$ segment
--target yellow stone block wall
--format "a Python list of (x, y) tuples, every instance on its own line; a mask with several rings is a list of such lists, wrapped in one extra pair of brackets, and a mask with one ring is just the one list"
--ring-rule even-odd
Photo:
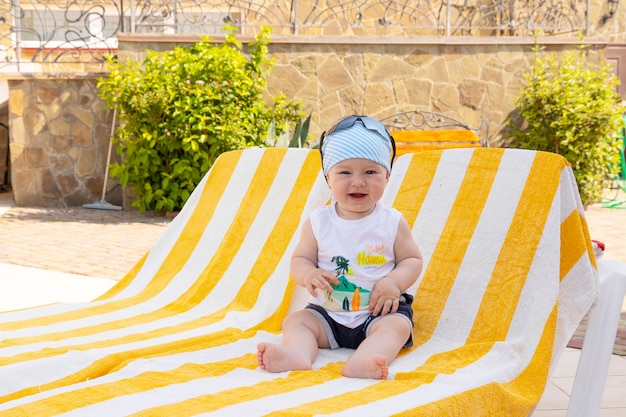
[[(312, 115), (310, 137), (314, 140), (333, 121), (344, 115), (359, 113), (381, 118), (400, 112), (417, 109), (443, 113), (475, 127), (487, 121), (491, 146), (501, 146), (506, 142), (505, 121), (514, 109), (513, 97), (518, 95), (532, 57), (532, 40), (503, 43), (498, 39), (443, 42), (439, 39), (428, 42), (395, 38), (346, 39), (342, 38), (311, 38), (295, 42), (289, 37), (276, 37), (270, 42), (269, 51), (276, 61), (274, 70), (268, 77), (268, 93), (274, 96), (283, 91), (287, 97), (302, 101), (303, 109)], [(12, 184), (16, 203), (23, 206), (70, 207), (99, 201), (104, 178), (107, 145), (110, 140), (112, 112), (98, 96), (96, 84), (99, 74), (81, 74), (53, 75), (10, 79), (9, 118), (11, 133), (11, 162)], [(142, 60), (146, 49), (166, 50), (177, 44), (189, 44), (200, 39), (187, 36), (170, 36), (122, 35), (119, 41), (118, 58)], [(127, 207), (116, 179), (108, 178), (106, 201)], [(591, 62), (603, 59), (606, 43), (587, 41), (587, 57)], [(545, 53), (560, 53), (577, 49), (577, 39), (559, 44), (545, 43)]]
[[(291, 43), (290, 38), (279, 37), (271, 41), (268, 52), (276, 59), (273, 71), (268, 77), (268, 91), (273, 97), (283, 92), (287, 97), (302, 101), (303, 109), (312, 115), (310, 133), (316, 137), (337, 118), (351, 114), (366, 114), (381, 119), (400, 112), (418, 109), (442, 113), (476, 127), (485, 121), (489, 126), (489, 143), (496, 147), (506, 142), (506, 134), (503, 130), (507, 119), (515, 109), (513, 98), (519, 95), (533, 57), (533, 40), (476, 38), (444, 42), (440, 39), (431, 39), (429, 43), (410, 42), (405, 39), (377, 38), (339, 39)], [(193, 38), (181, 36), (165, 39), (157, 37), (125, 35), (120, 39), (118, 55), (120, 60), (128, 59), (142, 61), (146, 50), (166, 51), (174, 46), (191, 42)], [(579, 49), (579, 40), (569, 39), (567, 43), (557, 44), (546, 42), (542, 47), (545, 54), (558, 54)], [(586, 58), (592, 63), (604, 59), (605, 42), (589, 42), (585, 44)]]
[[(15, 203), (20, 206), (35, 206), (60, 208), (79, 206), (100, 200), (103, 186), (106, 158), (111, 130), (112, 114), (98, 95), (94, 77), (81, 78), (71, 77), (63, 79), (35, 78), (9, 81), (9, 109), (11, 140), (10, 148), (11, 166), (11, 182)], [(116, 180), (110, 179), (107, 185), (107, 201), (113, 204), (121, 204), (122, 192)]]

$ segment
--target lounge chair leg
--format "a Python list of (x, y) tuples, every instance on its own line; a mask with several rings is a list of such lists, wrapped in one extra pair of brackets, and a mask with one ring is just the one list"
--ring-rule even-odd
[(567, 417), (598, 417), (609, 368), (610, 361), (623, 303), (626, 292), (626, 264), (620, 261), (608, 260), (598, 260), (598, 266), (600, 277), (600, 298), (597, 304), (590, 310), (588, 323), (567, 413)]

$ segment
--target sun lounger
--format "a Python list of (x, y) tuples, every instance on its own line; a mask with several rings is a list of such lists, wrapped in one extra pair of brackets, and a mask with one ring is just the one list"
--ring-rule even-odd
[[(303, 307), (307, 295), (289, 279), (289, 261), (302, 221), (315, 208), (329, 202), (329, 192), (320, 171), (319, 153), (306, 149), (273, 149), (231, 151), (221, 156), (167, 230), (145, 257), (110, 292), (90, 303), (65, 303), (0, 314), (0, 416), (165, 416), (210, 415), (237, 416), (385, 415), (448, 416), (529, 416), (540, 398), (551, 370), (575, 329), (598, 296), (598, 272), (574, 178), (565, 160), (555, 154), (509, 149), (460, 149), (406, 154), (397, 160), (383, 200), (404, 213), (425, 256), (424, 271), (415, 287), (415, 347), (402, 353), (390, 366), (390, 381), (347, 379), (339, 371), (350, 350), (322, 351), (311, 371), (268, 373), (257, 368), (256, 344), (261, 341), (281, 342), (280, 325), (288, 310)], [(596, 379), (607, 375), (602, 369), (590, 371)]]

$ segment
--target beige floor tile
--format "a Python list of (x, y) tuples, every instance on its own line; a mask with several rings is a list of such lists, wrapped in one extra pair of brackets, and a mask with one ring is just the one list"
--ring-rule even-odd
[[(569, 396), (553, 379), (548, 383), (541, 399), (537, 406), (533, 417), (536, 417), (538, 411), (559, 410), (567, 410), (569, 400)], [(557, 377), (556, 381), (560, 380)]]
[(566, 417), (567, 411), (565, 410), (536, 410), (532, 415), (531, 417)]
[(576, 370), (580, 356), (580, 349), (566, 348), (561, 355), (551, 376), (553, 378), (569, 377), (574, 378)]
[[(621, 407), (619, 408), (610, 408), (602, 409), (599, 415), (599, 417), (626, 417), (626, 407)], [(534, 414), (533, 417), (535, 417)]]
[(602, 408), (619, 408), (621, 407), (626, 408), (626, 375), (614, 376), (616, 375), (610, 375), (607, 379), (602, 402)]
[[(614, 355), (612, 355), (609, 367), (609, 375), (626, 375), (626, 357)], [(626, 385), (624, 388), (626, 389)], [(626, 395), (626, 390), (625, 393)]]
[[(567, 348), (563, 353), (557, 364), (544, 393), (532, 417), (565, 417), (579, 357), (580, 357), (580, 349)], [(612, 355), (610, 363), (609, 375), (606, 382), (600, 415), (599, 417), (626, 417), (626, 357)]]

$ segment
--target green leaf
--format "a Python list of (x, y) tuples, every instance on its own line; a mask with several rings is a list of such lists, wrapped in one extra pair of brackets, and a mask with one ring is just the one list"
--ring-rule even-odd
[(526, 84), (514, 101), (521, 120), (507, 119), (512, 133), (512, 140), (515, 145), (524, 148), (559, 153), (568, 160), (574, 172), (583, 204), (596, 203), (601, 197), (602, 191), (615, 174), (619, 132), (624, 124), (622, 115), (626, 109), (622, 106), (622, 100), (615, 88), (619, 81), (608, 64), (592, 65), (586, 58), (583, 51), (576, 53), (564, 53), (560, 59), (553, 54), (547, 57), (541, 57), (540, 50), (536, 45), (533, 64), (525, 78)]
[(167, 52), (147, 51), (143, 62), (107, 60), (109, 73), (98, 80), (99, 93), (110, 108), (117, 108), (119, 124), (115, 133), (116, 150), (123, 160), (110, 168), (111, 175), (119, 178), (122, 185), (133, 184), (136, 196), (133, 206), (143, 210), (179, 210), (220, 153), (249, 146), (264, 146), (269, 126), (275, 120), (278, 135), (286, 131), (303, 117), (299, 104), (280, 95), (271, 98), (273, 105), (268, 105), (265, 98), (267, 73), (272, 70), (274, 60), (268, 53), (269, 29), (264, 27), (244, 55), (241, 43), (235, 38), (236, 28), (226, 25), (227, 39), (222, 45), (214, 45), (208, 37), (188, 47), (176, 46)]

